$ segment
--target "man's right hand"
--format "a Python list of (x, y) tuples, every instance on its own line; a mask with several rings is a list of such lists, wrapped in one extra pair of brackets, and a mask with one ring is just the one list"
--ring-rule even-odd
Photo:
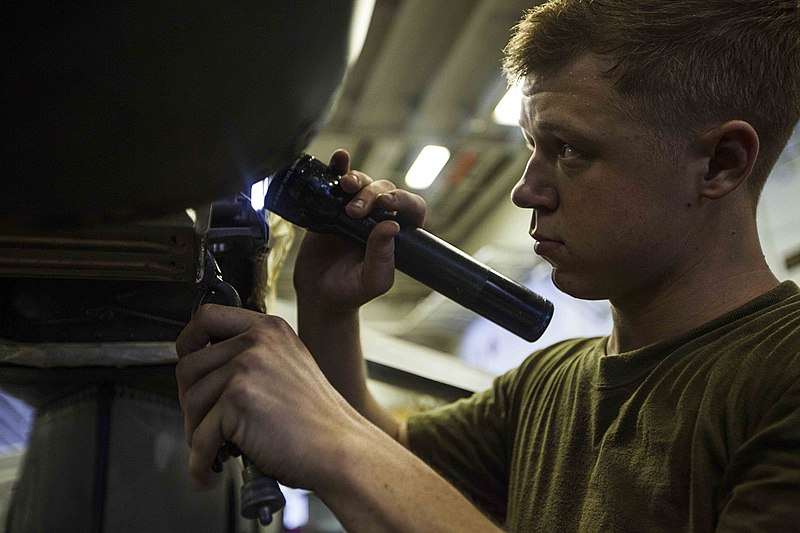
[[(365, 251), (334, 236), (306, 232), (295, 264), (294, 281), (299, 305), (312, 307), (326, 314), (332, 313), (336, 314), (353, 312), (366, 302), (388, 291), (394, 281), (394, 236), (400, 229), (395, 221), (383, 221), (377, 225), (369, 236)], [(345, 208), (347, 215), (358, 220), (376, 209), (394, 212), (401, 221), (417, 226), (423, 226), (426, 208), (424, 200), (419, 196), (396, 188), (393, 183), (386, 180), (374, 181), (366, 174), (350, 169), (350, 156), (345, 150), (338, 150), (331, 156), (330, 167), (341, 176), (340, 183), (343, 190), (355, 195)]]

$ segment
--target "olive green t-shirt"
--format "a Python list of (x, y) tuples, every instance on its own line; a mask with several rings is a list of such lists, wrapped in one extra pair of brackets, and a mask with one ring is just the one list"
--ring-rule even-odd
[(662, 343), (613, 356), (604, 356), (605, 338), (569, 340), (533, 354), (520, 367), (496, 379), (490, 390), (434, 411), (409, 418), (409, 446), (495, 520), (512, 531), (654, 532), (699, 531), (800, 531), (800, 288), (786, 281), (781, 286), (703, 326)]

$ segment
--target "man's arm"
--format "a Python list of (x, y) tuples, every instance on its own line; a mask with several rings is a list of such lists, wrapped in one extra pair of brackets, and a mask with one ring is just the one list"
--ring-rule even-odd
[(368, 389), (366, 383), (366, 367), (361, 348), (357, 311), (341, 316), (322, 316), (311, 306), (300, 306), (298, 308), (298, 330), (300, 337), (314, 357), (325, 376), (341, 395), (364, 417), (404, 446), (408, 446), (404, 422), (400, 422), (394, 415), (377, 402)]
[[(359, 334), (359, 306), (388, 290), (394, 281), (394, 237), (400, 227), (393, 221), (383, 221), (375, 227), (368, 238), (364, 251), (331, 236), (307, 232), (295, 262), (294, 281), (297, 297), (299, 335), (332, 385), (362, 415), (400, 442), (406, 444), (404, 425), (400, 423), (372, 397), (366, 385), (366, 370)], [(355, 195), (346, 207), (347, 215), (358, 219), (377, 209), (395, 212), (399, 218), (418, 226), (423, 224), (425, 216), (425, 202), (421, 197), (396, 189), (389, 181), (374, 181), (363, 173), (350, 170), (349, 153), (339, 149), (331, 156), (330, 167), (341, 176), (340, 185), (345, 192)]]
[(732, 456), (728, 465), (723, 485), (725, 497), (717, 526), (719, 532), (745, 531), (750, 532), (793, 531), (800, 529), (800, 381), (795, 381), (783, 394), (779, 402), (771, 407), (765, 414), (757, 431), (737, 450), (732, 450)]
[(361, 444), (355, 444), (346, 448), (344, 465), (349, 465), (340, 473), (344, 478), (338, 486), (333, 486), (330, 490), (322, 489), (316, 492), (336, 515), (348, 531), (421, 531), (494, 532), (501, 531), (473, 506), (451, 485), (435, 473), (423, 462), (386, 435), (367, 437)]
[(241, 309), (208, 305), (197, 312), (176, 343), (179, 359), (177, 377), (187, 439), (191, 449), (190, 472), (202, 485), (211, 482), (210, 467), (222, 442), (234, 442), (263, 472), (285, 484), (315, 491), (350, 531), (497, 531), (496, 527), (447, 482), (378, 427), (359, 414), (329, 383), (299, 338), (283, 320)]

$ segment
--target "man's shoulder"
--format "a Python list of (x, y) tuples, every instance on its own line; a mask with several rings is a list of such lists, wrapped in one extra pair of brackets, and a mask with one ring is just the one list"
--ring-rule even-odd
[[(727, 328), (721, 328), (720, 340), (733, 340), (736, 346), (747, 348), (744, 352), (757, 354), (761, 357), (767, 354), (791, 354), (800, 355), (800, 289), (792, 282), (785, 282), (777, 288), (764, 295), (760, 307), (736, 320), (732, 320)], [(752, 304), (758, 304), (758, 299)]]
[(695, 381), (703, 384), (706, 398), (716, 398), (735, 411), (761, 411), (778, 402), (788, 394), (795, 396), (800, 385), (800, 292), (794, 284), (787, 283), (722, 319), (716, 327), (712, 327), (678, 348), (670, 359), (671, 363), (661, 368), (666, 375), (682, 376), (682, 382), (691, 387)]
[(664, 343), (664, 348), (681, 354), (692, 353), (700, 353), (720, 362), (734, 362), (739, 365), (746, 358), (762, 359), (761, 365), (764, 357), (800, 353), (800, 289), (792, 282), (784, 282), (779, 286), (738, 308), (727, 313), (704, 325)]

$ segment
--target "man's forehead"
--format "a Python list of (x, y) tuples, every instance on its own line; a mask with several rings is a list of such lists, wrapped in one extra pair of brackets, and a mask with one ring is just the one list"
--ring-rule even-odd
[(529, 71), (523, 80), (522, 91), (525, 96), (530, 96), (537, 93), (562, 88), (570, 84), (581, 86), (587, 84), (610, 88), (610, 81), (602, 75), (601, 62), (594, 54), (585, 54), (565, 63), (561, 66), (539, 71)]
[(580, 123), (587, 124), (594, 123), (601, 124), (607, 120), (611, 111), (610, 104), (599, 98), (595, 94), (579, 91), (559, 90), (555, 89), (535, 92), (524, 96), (521, 109), (520, 124), (524, 127), (535, 127), (539, 129), (554, 130), (556, 125), (566, 127), (571, 123)]
[(522, 88), (523, 96), (523, 104), (520, 122), (523, 127), (536, 124), (544, 125), (575, 122), (600, 125), (613, 118), (618, 108), (612, 101), (613, 89), (609, 80), (602, 76), (596, 60), (591, 56), (584, 56), (566, 64), (560, 69), (544, 72), (529, 73), (524, 79)]

